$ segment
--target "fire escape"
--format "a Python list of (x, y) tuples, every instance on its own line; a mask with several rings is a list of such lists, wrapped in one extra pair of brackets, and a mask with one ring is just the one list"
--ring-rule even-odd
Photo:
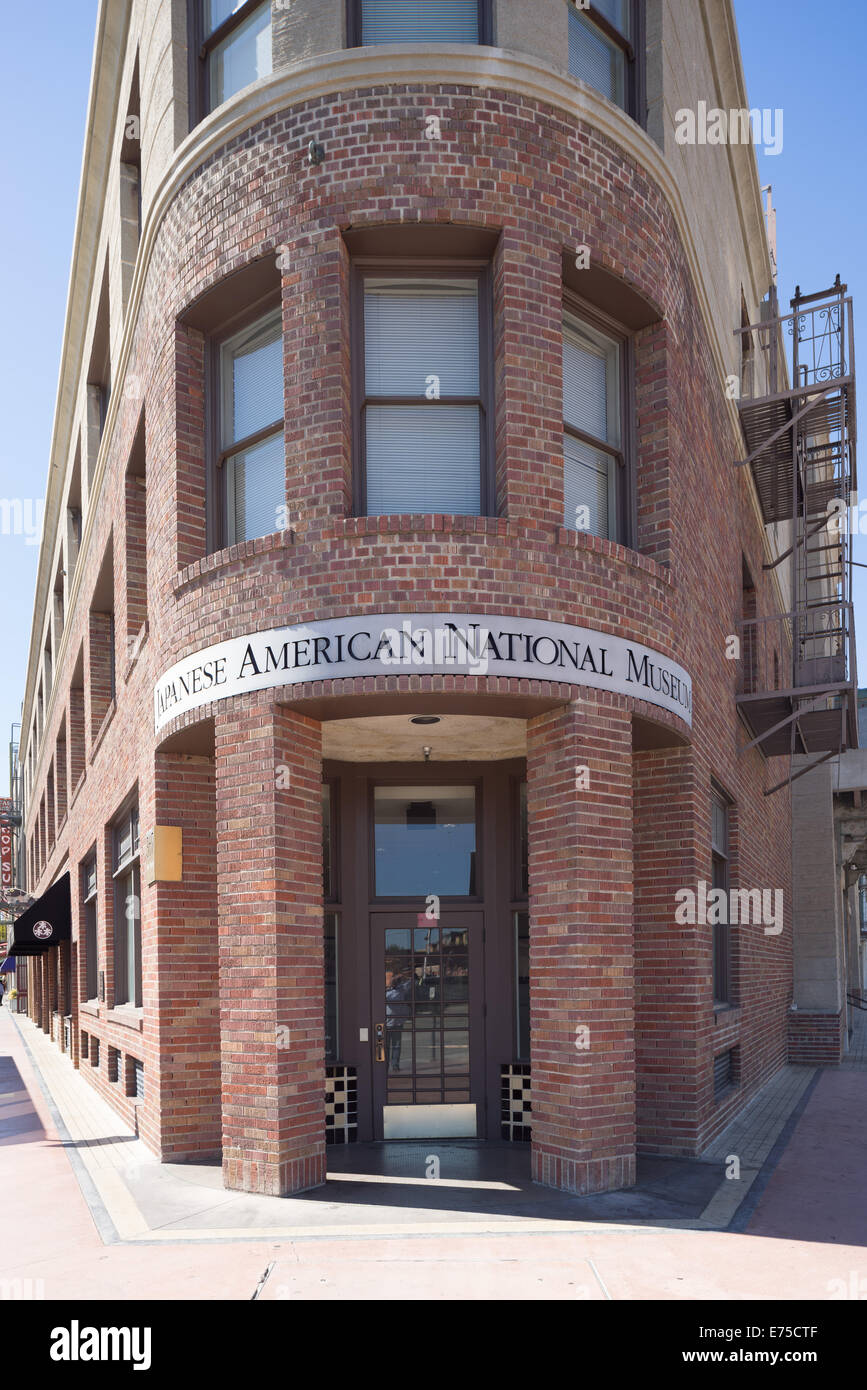
[(745, 608), (740, 624), (741, 674), (737, 705), (752, 737), (747, 747), (759, 746), (767, 756), (805, 755), (810, 761), (765, 794), (769, 794), (858, 742), (855, 650), (848, 509), (856, 486), (856, 436), (854, 338), (851, 298), (838, 277), (830, 290), (805, 296), (797, 288), (790, 314), (779, 316), (775, 291), (770, 292), (768, 319), (741, 328), (743, 380), (739, 408), (748, 454), (738, 465), (751, 468), (765, 525), (775, 526), (778, 555), (765, 569), (774, 569), (788, 561), (790, 582), (781, 574), (783, 593), (788, 592), (788, 612), (764, 618)]

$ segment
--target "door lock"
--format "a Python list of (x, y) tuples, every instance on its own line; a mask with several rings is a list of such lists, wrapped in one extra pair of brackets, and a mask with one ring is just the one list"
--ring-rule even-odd
[(385, 1047), (385, 1030), (383, 1022), (375, 1024), (375, 1060), (378, 1062), (385, 1062), (386, 1058)]

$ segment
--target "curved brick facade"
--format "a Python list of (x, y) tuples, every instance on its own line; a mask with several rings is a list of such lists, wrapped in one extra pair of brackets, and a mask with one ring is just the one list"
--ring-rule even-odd
[[(283, 1193), (322, 1180), (324, 1157), (319, 788), (322, 728), (353, 699), (378, 698), (377, 710), (472, 709), (474, 699), (527, 719), (534, 1172), (539, 1181), (583, 1192), (632, 1182), (636, 1149), (697, 1153), (783, 1060), (791, 977), (787, 792), (765, 799), (780, 767), (750, 751), (735, 712), (736, 663), (726, 659), (726, 639), (741, 614), (743, 560), (757, 579), (759, 611), (773, 611), (778, 599), (763, 571), (763, 535), (746, 471), (732, 467), (742, 452), (677, 218), (652, 173), (590, 121), (503, 86), (378, 81), (288, 105), (231, 139), (192, 171), (168, 204), (148, 259), (100, 495), (56, 686), (46, 748), (66, 732), (69, 813), (40, 850), (37, 826), (48, 756), (30, 793), (28, 844), (38, 892), (68, 858), (73, 875), (73, 1057), (81, 1029), (146, 1067), (143, 1104), (91, 1067), (89, 1076), (165, 1159), (221, 1152), (229, 1185)], [(352, 235), (396, 226), (479, 228), (492, 236), (496, 516), (353, 516), (349, 282)], [(490, 676), (405, 676), (312, 682), (292, 689), (290, 709), (273, 690), (209, 705), (153, 734), (153, 684), (176, 661), (211, 644), (267, 628), (360, 614), (422, 611), (489, 613), (578, 624), (643, 643), (686, 668), (693, 680), (693, 727), (638, 699), (554, 684)], [(288, 530), (209, 554), (206, 538), (204, 340), (187, 311), (235, 271), (281, 254)], [(656, 320), (633, 332), (636, 548), (563, 529), (562, 266), (579, 248), (655, 310)], [(183, 827), (184, 880), (142, 885), (143, 1009), (139, 1018), (113, 1016), (109, 820), (136, 786), (142, 824)], [(710, 779), (730, 795), (734, 885), (772, 884), (784, 889), (787, 918), (780, 936), (745, 927), (735, 940), (733, 1009), (713, 1011), (710, 927), (675, 924), (675, 891), (710, 877)], [(105, 717), (94, 694), (100, 645), (87, 601), (112, 544), (118, 660), (114, 701)], [(106, 1001), (84, 1007), (83, 910), (75, 873), (96, 843)], [(126, 469), (145, 406), (146, 518)], [(714, 1099), (713, 1057), (734, 1048), (734, 1086)], [(50, 1028), (48, 963), (40, 964), (30, 1005)], [(285, 1054), (274, 1048), (272, 1021), (287, 1019), (301, 1042)], [(85, 778), (72, 765), (75, 719), (86, 736)], [(272, 790), (274, 764), (292, 767), (292, 796)], [(589, 1024), (595, 1042), (585, 1057), (573, 1047), (576, 1024)], [(323, 164), (304, 164), (309, 140), (324, 144)], [(590, 790), (575, 789), (575, 765), (590, 767)], [(425, 117), (440, 117), (442, 140), (425, 138)]]

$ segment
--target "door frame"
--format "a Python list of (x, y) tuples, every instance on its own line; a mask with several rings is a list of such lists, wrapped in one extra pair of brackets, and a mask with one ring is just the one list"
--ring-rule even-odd
[[(423, 912), (425, 900), (376, 899), (372, 893), (372, 822), (373, 786), (390, 784), (446, 785), (477, 784), (477, 897), (443, 898), (443, 905), (455, 911), (483, 913), (481, 1017), (483, 1026), (484, 1094), (477, 1112), (478, 1139), (500, 1139), (501, 1066), (516, 1057), (515, 944), (512, 913), (514, 901), (520, 897), (516, 784), (526, 778), (525, 758), (488, 761), (384, 762), (323, 762), (323, 780), (338, 785), (332, 799), (334, 879), (339, 886), (338, 999), (339, 1062), (356, 1069), (358, 1092), (358, 1142), (371, 1142), (381, 1131), (381, 1115), (374, 1116), (374, 1057), (375, 1002), (370, 914)], [(367, 1028), (367, 1041), (362, 1041), (359, 1030)], [(337, 906), (326, 902), (325, 911)]]

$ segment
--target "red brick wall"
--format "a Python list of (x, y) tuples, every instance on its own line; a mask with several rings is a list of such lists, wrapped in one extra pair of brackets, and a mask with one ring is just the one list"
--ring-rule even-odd
[[(104, 826), (137, 783), (143, 830), (184, 790), (187, 773), (159, 761), (151, 731), (153, 682), (181, 655), (245, 631), (346, 613), (461, 608), (584, 623), (647, 643), (682, 663), (694, 677), (695, 714), (690, 752), (641, 754), (634, 760), (638, 1136), (650, 1146), (689, 1151), (701, 1146), (784, 1058), (789, 997), (791, 923), (780, 938), (746, 936), (738, 945), (738, 1013), (715, 1021), (709, 997), (710, 932), (673, 932), (674, 891), (709, 876), (709, 785), (714, 775), (737, 803), (739, 882), (788, 890), (788, 795), (762, 796), (781, 771), (754, 752), (739, 756), (745, 738), (734, 710), (736, 670), (723, 653), (740, 608), (742, 552), (757, 578), (760, 613), (775, 603), (746, 472), (732, 466), (744, 449), (732, 423), (674, 219), (659, 189), (613, 143), (563, 113), (504, 91), (394, 88), (342, 94), (339, 106), (320, 100), (275, 116), (233, 142), (187, 180), (159, 229), (127, 368), (143, 385), (146, 406), (148, 636), (131, 671), (119, 661), (117, 709), (95, 745), (106, 680), (87, 615), (101, 557), (128, 521), (127, 464), (141, 417), (141, 399), (123, 397), (108, 455), (108, 473), (85, 566), (47, 742), (50, 747), (69, 703), (70, 797), (87, 765), (65, 829), (37, 884), (43, 889), (67, 852), (74, 870), (97, 839), (105, 881)], [(340, 232), (351, 227), (451, 220), (499, 235), (493, 268), (498, 515), (487, 518), (410, 517), (371, 519), (351, 517), (348, 254)], [(250, 258), (287, 248), (283, 276), (288, 532), (205, 557), (204, 362), (202, 338), (177, 318), (199, 295)], [(578, 245), (664, 310), (664, 321), (642, 331), (635, 340), (639, 553), (562, 528), (561, 256)], [(75, 1020), (108, 1044), (144, 1058), (147, 1078), (164, 1091), (173, 1073), (168, 1047), (193, 1048), (178, 980), (163, 982), (147, 967), (143, 1033), (101, 1017)], [(304, 1091), (296, 1170), (285, 1115), (275, 1120), (252, 1182), (296, 1185), (317, 1170), (312, 1091)], [(145, 946), (181, 926), (175, 893), (142, 886)], [(734, 1039), (742, 1046), (743, 1080), (737, 1093), (713, 1104), (711, 1057)], [(78, 752), (85, 718), (79, 693), (64, 699), (82, 643), (98, 688), (90, 697), (87, 752)], [(160, 1132), (153, 1101), (145, 1106), (146, 1141), (185, 1148), (183, 1105)], [(580, 1165), (582, 1151), (550, 1121), (551, 1161)], [(596, 757), (605, 755), (611, 706), (590, 691), (586, 714), (601, 730)], [(212, 1017), (198, 1048), (206, 1097), (213, 1089)], [(116, 548), (115, 612), (123, 613), (131, 578)], [(138, 1113), (101, 1069), (97, 1083), (130, 1120)], [(212, 850), (203, 802), (201, 840), (189, 863), (197, 876)], [(509, 689), (483, 679), (443, 678), (436, 689)], [(325, 139), (326, 162), (309, 170), (302, 158), (312, 135)], [(534, 1084), (551, 1096), (559, 1083), (555, 1062), (535, 1069)], [(432, 109), (443, 115), (443, 142), (426, 140), (423, 116)], [(624, 731), (612, 784), (620, 788), (632, 751)], [(229, 1165), (238, 1177), (237, 1120), (229, 1112)], [(223, 1017), (223, 1038), (240, 1038), (242, 1017)], [(38, 807), (46, 784), (43, 760), (30, 803)], [(337, 691), (325, 683), (295, 691), (300, 697)], [(274, 1074), (289, 1077), (290, 1062), (271, 1058)], [(218, 723), (239, 717), (231, 704), (219, 708)], [(610, 1134), (612, 1162), (626, 1158)], [(380, 689), (410, 688), (395, 676)], [(336, 690), (376, 688), (347, 681)], [(202, 1133), (214, 1134), (211, 1108)]]
[(626, 701), (604, 696), (592, 702), (580, 700), (529, 721), (527, 755), (530, 893), (530, 993), (533, 1114), (533, 1177), (540, 1183), (580, 1194), (630, 1185), (635, 1181), (635, 1070), (632, 881), (632, 789), (629, 712)]
[(788, 1061), (795, 1065), (821, 1066), (839, 1064), (843, 1055), (844, 1043), (845, 1016), (843, 1012), (839, 1014), (822, 1014), (799, 1009), (788, 1014)]

